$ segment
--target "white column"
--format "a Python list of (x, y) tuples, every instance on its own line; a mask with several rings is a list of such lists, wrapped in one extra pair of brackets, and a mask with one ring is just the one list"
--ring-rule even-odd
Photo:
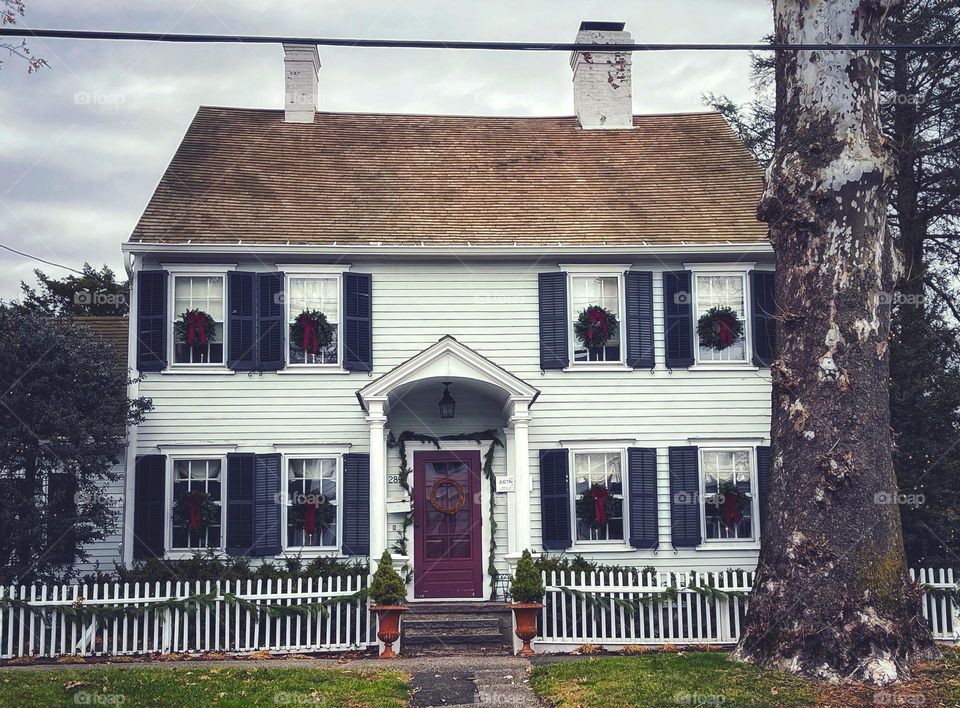
[(385, 400), (367, 400), (368, 414), (366, 418), (369, 428), (370, 482), (370, 542), (371, 570), (387, 546), (387, 519), (386, 508), (387, 488), (385, 426), (387, 419), (385, 413)]
[[(520, 554), (517, 542), (517, 527), (516, 520), (517, 516), (518, 496), (514, 487), (514, 491), (505, 495), (507, 506), (507, 526), (508, 548), (508, 557)], [(515, 459), (516, 453), (514, 431), (509, 424), (504, 428), (505, 444), (505, 456), (507, 477), (515, 483)]]
[(514, 472), (515, 480), (515, 515), (513, 520), (516, 525), (516, 553), (520, 554), (523, 550), (530, 549), (530, 504), (531, 486), (529, 466), (530, 453), (529, 448), (529, 427), (530, 417), (528, 411), (528, 403), (519, 401), (514, 404), (513, 414), (510, 419), (510, 426), (514, 432), (514, 445), (515, 449), (513, 457), (515, 466)]

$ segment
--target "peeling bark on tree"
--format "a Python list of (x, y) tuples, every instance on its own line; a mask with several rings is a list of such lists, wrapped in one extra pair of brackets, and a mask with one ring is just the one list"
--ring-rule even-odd
[[(886, 205), (893, 172), (878, 119), (878, 54), (874, 52), (783, 51), (777, 57), (777, 142), (758, 216), (768, 223), (777, 261), (778, 342), (773, 377), (772, 463), (768, 515), (749, 613), (734, 658), (832, 680), (888, 684), (907, 678), (913, 665), (936, 657), (937, 652), (920, 611), (920, 589), (908, 584), (892, 460), (888, 394), (890, 300), (895, 274), (894, 251), (886, 224)], [(786, 43), (877, 43), (883, 18), (897, 0), (775, 0), (775, 40)]]

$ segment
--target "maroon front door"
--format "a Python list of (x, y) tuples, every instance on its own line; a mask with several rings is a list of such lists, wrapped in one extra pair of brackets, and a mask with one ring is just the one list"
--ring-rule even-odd
[(416, 598), (472, 598), (482, 596), (480, 451), (434, 451), (414, 453), (415, 526), (414, 589)]

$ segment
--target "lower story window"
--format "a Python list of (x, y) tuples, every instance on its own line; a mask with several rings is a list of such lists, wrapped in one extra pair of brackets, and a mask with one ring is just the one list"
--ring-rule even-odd
[(338, 545), (338, 458), (334, 457), (289, 459), (287, 469), (286, 547), (305, 547), (332, 548)]
[(701, 450), (701, 468), (703, 472), (704, 492), (703, 496), (705, 528), (705, 540), (753, 540), (753, 500), (751, 450)]
[(175, 460), (173, 464), (173, 491), (172, 546), (174, 550), (217, 548), (222, 547), (222, 463), (220, 459), (197, 459), (193, 460)]
[(618, 452), (575, 452), (574, 457), (574, 488), (576, 541), (624, 541), (623, 503), (624, 493), (622, 470), (622, 454)]

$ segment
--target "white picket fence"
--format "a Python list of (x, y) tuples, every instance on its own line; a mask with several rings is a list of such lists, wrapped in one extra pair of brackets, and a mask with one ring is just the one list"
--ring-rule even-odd
[[(319, 579), (143, 583), (82, 586), (13, 586), (0, 590), (9, 599), (0, 611), (0, 657), (57, 657), (67, 655), (131, 655), (210, 652), (243, 653), (262, 651), (278, 653), (305, 653), (362, 649), (376, 642), (365, 595), (357, 594), (367, 586), (365, 575)], [(141, 608), (121, 617), (107, 618), (83, 614), (81, 609), (99, 606)], [(267, 608), (317, 604), (326, 603), (325, 612), (268, 614)], [(188, 607), (159, 607), (160, 602), (202, 597), (204, 602), (191, 601)]]
[[(651, 572), (640, 575), (626, 572), (560, 573), (554, 571), (542, 574), (546, 592), (538, 623), (539, 633), (534, 646), (539, 653), (565, 652), (587, 644), (613, 649), (629, 645), (735, 644), (739, 639), (741, 625), (747, 609), (746, 596), (752, 588), (753, 571), (729, 571), (713, 573)], [(960, 642), (960, 605), (944, 595), (927, 591), (924, 598), (923, 611), (936, 640)], [(952, 570), (911, 572), (911, 578), (944, 590), (956, 589)]]

